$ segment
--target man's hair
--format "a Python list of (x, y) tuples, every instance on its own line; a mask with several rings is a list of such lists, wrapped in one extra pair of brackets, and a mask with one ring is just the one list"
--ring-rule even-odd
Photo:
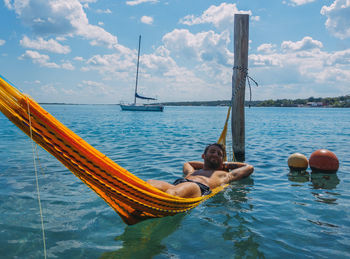
[(208, 145), (207, 145), (204, 151), (204, 154), (206, 154), (208, 150), (211, 146), (215, 146), (221, 149), (224, 155), (225, 154), (226, 154), (225, 146), (221, 144), (217, 143), (213, 143)]

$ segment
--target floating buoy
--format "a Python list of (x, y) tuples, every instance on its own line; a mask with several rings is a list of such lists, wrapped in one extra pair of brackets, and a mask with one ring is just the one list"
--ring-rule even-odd
[(336, 155), (332, 152), (326, 149), (319, 149), (312, 153), (309, 159), (309, 163), (311, 168), (313, 172), (332, 173), (336, 173), (339, 167), (339, 161)]
[(306, 170), (308, 167), (308, 160), (306, 156), (302, 154), (298, 153), (293, 153), (295, 154), (290, 155), (288, 159), (288, 165), (291, 170), (300, 171)]

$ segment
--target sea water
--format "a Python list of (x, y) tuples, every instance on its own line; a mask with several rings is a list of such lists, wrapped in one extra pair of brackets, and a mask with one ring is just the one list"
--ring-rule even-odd
[[(33, 153), (40, 158), (36, 162), (45, 232), (47, 258), (282, 258), (350, 258), (350, 109), (306, 108), (246, 108), (246, 162), (256, 167), (252, 177), (231, 184), (227, 189), (188, 212), (172, 217), (148, 220), (133, 226), (127, 226), (109, 206), (53, 157), (39, 147), (32, 148), (32, 141), (0, 113), (0, 258), (42, 258), (44, 254), (40, 215), (36, 187)], [(149, 112), (122, 112), (118, 105), (43, 105), (49, 112), (92, 145), (123, 167), (142, 179), (157, 179), (171, 182), (181, 175), (183, 162), (191, 160), (201, 160), (201, 155), (206, 144), (216, 141), (224, 125), (227, 107), (166, 107), (163, 113)], [(312, 152), (321, 148), (327, 148), (338, 156), (341, 165), (336, 175), (313, 174), (309, 169), (306, 174), (290, 174), (287, 164), (288, 156), (298, 151), (309, 157)]]

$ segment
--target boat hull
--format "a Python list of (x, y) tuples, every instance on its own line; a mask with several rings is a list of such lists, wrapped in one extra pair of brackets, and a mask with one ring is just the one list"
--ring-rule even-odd
[(120, 105), (121, 109), (124, 111), (155, 111), (162, 112), (164, 110), (164, 106), (160, 105)]

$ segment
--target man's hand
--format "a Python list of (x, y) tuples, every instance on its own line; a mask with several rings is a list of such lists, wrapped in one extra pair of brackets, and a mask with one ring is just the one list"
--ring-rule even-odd
[(234, 181), (236, 181), (249, 176), (253, 173), (254, 169), (254, 167), (250, 165), (244, 163), (240, 163), (240, 164), (244, 164), (243, 165), (227, 174), (225, 183), (226, 182), (227, 183)]
[(239, 162), (224, 162), (223, 165), (223, 170), (228, 171), (236, 169), (244, 166), (247, 165), (247, 164)]

